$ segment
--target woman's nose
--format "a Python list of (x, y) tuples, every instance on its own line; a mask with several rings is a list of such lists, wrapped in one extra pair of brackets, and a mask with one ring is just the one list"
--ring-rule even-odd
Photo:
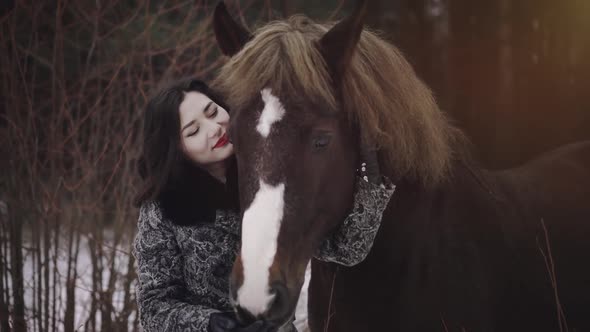
[(210, 131), (210, 138), (214, 138), (220, 136), (222, 132), (222, 128), (220, 124), (216, 123), (212, 123), (212, 127)]

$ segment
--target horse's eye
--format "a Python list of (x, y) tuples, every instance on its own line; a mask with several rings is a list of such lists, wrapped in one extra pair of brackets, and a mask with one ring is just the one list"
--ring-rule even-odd
[(331, 140), (331, 135), (327, 134), (322, 134), (313, 138), (313, 147), (315, 150), (322, 149), (328, 146)]

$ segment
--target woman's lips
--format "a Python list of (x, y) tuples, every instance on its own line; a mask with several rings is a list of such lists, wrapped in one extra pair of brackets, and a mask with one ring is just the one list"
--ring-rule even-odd
[(226, 134), (223, 134), (217, 142), (213, 148), (213, 149), (225, 146), (229, 141)]

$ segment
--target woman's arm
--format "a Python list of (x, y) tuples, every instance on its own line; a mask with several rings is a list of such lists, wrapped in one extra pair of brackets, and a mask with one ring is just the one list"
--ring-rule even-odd
[(183, 276), (183, 260), (170, 223), (163, 219), (159, 206), (155, 203), (150, 202), (142, 204), (138, 224), (138, 231), (134, 243), (134, 253), (138, 266), (138, 284), (136, 290), (136, 294), (141, 323), (144, 331), (207, 331), (210, 314), (220, 311), (195, 302), (194, 298), (189, 301), (188, 295)]
[(371, 249), (380, 226), (383, 213), (389, 202), (395, 188), (386, 178), (383, 184), (378, 185), (357, 177), (357, 182), (352, 211), (349, 215), (330, 237), (325, 240), (314, 256), (317, 260), (336, 263), (347, 266), (353, 266), (363, 261), (367, 256)]

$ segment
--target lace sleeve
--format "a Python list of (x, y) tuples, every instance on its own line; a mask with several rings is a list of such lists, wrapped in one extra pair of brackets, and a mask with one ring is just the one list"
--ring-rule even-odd
[(353, 207), (352, 211), (339, 227), (322, 244), (314, 257), (319, 260), (323, 261), (336, 263), (347, 266), (353, 266), (360, 263), (366, 258), (370, 251), (381, 223), (382, 215), (389, 202), (394, 191), (395, 187), (388, 179), (384, 179), (384, 183), (380, 185), (373, 184), (357, 177), (357, 189), (355, 193)]

